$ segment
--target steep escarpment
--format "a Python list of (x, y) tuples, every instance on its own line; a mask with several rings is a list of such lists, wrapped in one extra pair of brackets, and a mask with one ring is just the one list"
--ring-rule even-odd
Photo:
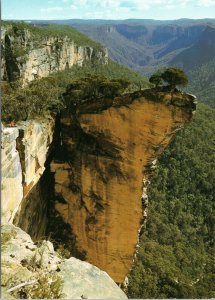
[(189, 48), (183, 51), (174, 57), (170, 62), (170, 64), (174, 65), (178, 65), (182, 66), (184, 70), (188, 71), (188, 72), (194, 68), (198, 67), (213, 60), (214, 59), (215, 45), (215, 27), (213, 26), (207, 26), (203, 32), (201, 34), (198, 40)]
[[(2, 72), (2, 78), (6, 87), (3, 94), (3, 114), (2, 118), (5, 126), (2, 130), (2, 156), (3, 160), (2, 169), (3, 222), (14, 222), (31, 234), (35, 238), (45, 234), (46, 226), (46, 210), (49, 192), (47, 188), (50, 179), (45, 170), (45, 164), (49, 155), (52, 151), (55, 120), (50, 115), (50, 109), (56, 108), (60, 101), (60, 88), (56, 87), (61, 82), (52, 78), (55, 89), (51, 83), (47, 85), (39, 80), (34, 80), (35, 89), (26, 83), (38, 78), (47, 76), (51, 73), (67, 69), (74, 65), (82, 66), (88, 61), (102, 65), (107, 63), (107, 54), (105, 49), (70, 27), (58, 26), (47, 26), (43, 28), (30, 26), (23, 23), (14, 23), (4, 22), (1, 28)], [(16, 128), (8, 128), (8, 121), (12, 118), (17, 120), (35, 119), (30, 121), (18, 122)], [(28, 85), (22, 89), (20, 85)], [(18, 212), (19, 217), (14, 218)], [(12, 190), (10, 185), (15, 186)]]
[[(51, 147), (53, 139), (55, 121), (51, 116), (44, 119), (40, 119), (33, 121), (20, 122), (17, 127), (3, 127), (2, 132), (2, 223), (13, 222), (14, 218), (20, 207), (21, 203), (26, 199), (28, 200), (29, 194), (33, 188), (35, 189), (45, 169), (45, 163), (51, 151)], [(38, 208), (44, 205), (48, 206), (41, 201), (41, 197), (36, 197), (35, 202), (36, 208), (33, 210), (29, 210), (29, 221), (25, 218), (28, 216), (23, 217), (22, 222), (25, 222), (34, 223), (37, 234), (41, 229), (44, 233), (46, 226), (41, 226), (40, 222), (32, 222), (34, 219), (33, 215), (37, 215), (39, 219), (45, 222), (46, 218), (46, 210)]]
[[(18, 137), (19, 133), (17, 128), (2, 129), (2, 143), (1, 147), (2, 163), (2, 180), (1, 184), (2, 206), (2, 222), (12, 221), (17, 210), (21, 202), (23, 197), (22, 178), (22, 172), (19, 154), (16, 149), (16, 138)], [(10, 187), (13, 186), (13, 189)]]
[[(183, 125), (190, 120), (195, 109), (194, 97), (188, 94), (155, 92), (153, 89), (141, 92), (105, 100), (80, 104), (72, 113), (64, 112), (61, 118), (61, 128), (62, 148), (51, 164), (51, 170), (54, 174), (55, 184), (55, 194), (54, 205), (56, 217), (60, 216), (69, 227), (75, 239), (75, 246), (87, 261), (92, 263), (108, 273), (117, 283), (122, 283), (131, 268), (138, 241), (138, 235), (146, 215), (147, 198), (146, 191), (148, 182), (157, 157), (170, 142), (175, 132)], [(60, 236), (62, 226), (55, 228), (55, 236)], [(65, 97), (70, 97), (69, 92)], [(54, 228), (48, 229), (53, 232)], [(69, 239), (65, 243), (70, 243)]]
[[(156, 20), (135, 20), (113, 21), (107, 21), (104, 23), (101, 21), (95, 21), (92, 25), (92, 22), (77, 20), (71, 20), (67, 22), (93, 39), (100, 42), (108, 48), (110, 57), (116, 61), (132, 68), (143, 74), (150, 74), (157, 69), (158, 65), (174, 65), (172, 59), (185, 49), (191, 47), (194, 45), (208, 24), (208, 20), (195, 21), (191, 20), (160, 21)], [(191, 61), (194, 59), (191, 56)]]
[(77, 39), (77, 33), (66, 27), (64, 35), (58, 28), (52, 27), (43, 29), (39, 28), (35, 28), (25, 25), (14, 24), (12, 25), (4, 25), (2, 28), (1, 43), (2, 41), (2, 62), (1, 77), (3, 80), (12, 81), (20, 79), (24, 84), (35, 79), (48, 76), (51, 73), (68, 69), (75, 65), (82, 66), (85, 62), (90, 61), (100, 62), (103, 64), (107, 64), (107, 51), (96, 43), (89, 45), (91, 41), (79, 34)]
[[(3, 127), (2, 134), (3, 139), (2, 144), (2, 176), (2, 227), (1, 231), (2, 251), (1, 259), (2, 265), (2, 295), (6, 298), (52, 298), (75, 299), (90, 298), (94, 299), (98, 298), (125, 299), (126, 296), (108, 275), (94, 266), (88, 263), (80, 261), (72, 257), (68, 259), (63, 259), (60, 254), (55, 253), (52, 243), (44, 240), (46, 233), (48, 219), (47, 212), (52, 190), (52, 181), (49, 172), (49, 162), (54, 148), (58, 146), (55, 135), (59, 136), (54, 127), (55, 123), (53, 117), (47, 117), (43, 119), (18, 123), (18, 128), (13, 128)], [(12, 222), (20, 227), (12, 225)], [(37, 242), (33, 243), (32, 239)]]
[[(157, 157), (170, 142), (175, 132), (191, 119), (195, 108), (195, 98), (189, 94), (178, 93), (158, 92), (152, 89), (124, 95), (112, 98), (80, 102), (70, 110), (66, 109), (61, 115), (60, 121), (57, 125), (57, 143), (53, 143), (54, 121), (51, 117), (46, 120), (31, 121), (20, 123), (18, 128), (3, 128), (3, 217), (4, 223), (13, 222), (32, 235), (35, 241), (45, 234), (49, 235), (59, 243), (63, 243), (66, 247), (72, 244), (74, 251), (72, 255), (90, 262), (109, 274), (118, 283), (122, 283), (131, 268), (138, 241), (138, 236), (147, 214), (147, 188)], [(67, 101), (71, 96), (69, 90), (63, 95)], [(14, 184), (17, 190), (10, 190), (10, 184)], [(51, 159), (50, 154), (54, 149), (54, 158)], [(65, 227), (69, 235), (65, 236)], [(45, 161), (47, 169), (44, 173)]]
[[(2, 144), (2, 210), (2, 227), (1, 231), (2, 251), (1, 259), (2, 265), (2, 294), (5, 298), (9, 298), (13, 297), (18, 298), (61, 298), (65, 299), (98, 298), (125, 299), (126, 296), (107, 274), (92, 265), (88, 263), (82, 262), (72, 257), (68, 259), (64, 259), (58, 254), (54, 252), (53, 245), (48, 241), (42, 240), (46, 234), (47, 222), (47, 209), (51, 195), (51, 180), (49, 172), (48, 163), (55, 144), (55, 138), (54, 121), (52, 117), (44, 119), (20, 123), (18, 128), (3, 128), (2, 135), (3, 139)], [(35, 244), (31, 239), (35, 241), (40, 242)], [(20, 227), (15, 227), (12, 222)], [(27, 231), (31, 237), (26, 233)]]

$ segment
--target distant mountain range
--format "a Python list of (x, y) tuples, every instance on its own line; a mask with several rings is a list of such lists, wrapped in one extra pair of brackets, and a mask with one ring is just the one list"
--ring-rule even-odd
[(201, 97), (203, 101), (215, 107), (215, 19), (202, 19), (198, 20), (182, 19), (170, 21), (150, 20), (134, 20), (132, 19), (120, 21), (112, 20), (84, 20), (72, 19), (67, 20), (40, 21), (40, 23), (50, 23), (65, 24), (74, 27), (87, 35), (91, 38), (101, 43), (107, 47), (109, 51), (109, 56), (114, 60), (135, 70), (144, 75), (150, 75), (159, 68), (163, 68), (167, 66), (178, 66), (184, 69), (187, 73), (190, 79), (190, 83), (189, 90)]

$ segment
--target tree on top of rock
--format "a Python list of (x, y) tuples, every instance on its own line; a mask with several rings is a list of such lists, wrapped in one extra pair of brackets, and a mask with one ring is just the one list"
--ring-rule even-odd
[(90, 74), (86, 77), (80, 78), (73, 81), (68, 85), (66, 91), (63, 95), (65, 104), (71, 111), (75, 111), (81, 104), (92, 101), (96, 100), (103, 101), (108, 98), (113, 98), (119, 95), (124, 92), (126, 88), (130, 85), (130, 82), (126, 79), (121, 78), (117, 79), (110, 79), (104, 76), (100, 75), (90, 75)]
[(162, 84), (162, 78), (161, 74), (162, 76), (161, 72), (158, 71), (149, 78), (149, 82), (155, 85), (156, 89), (157, 88)]
[(184, 72), (184, 71), (179, 68), (175, 67), (170, 67), (172, 68), (167, 68), (161, 75), (161, 77), (171, 88), (172, 89), (176, 88), (176, 86), (186, 86), (188, 83), (188, 78)]

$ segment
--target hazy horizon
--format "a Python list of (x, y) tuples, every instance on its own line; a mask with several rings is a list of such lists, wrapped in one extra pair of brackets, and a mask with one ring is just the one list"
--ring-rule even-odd
[(81, 0), (77, 1), (71, 0), (2, 0), (2, 19), (5, 20), (63, 20), (67, 19), (98, 20), (122, 20), (133, 19), (166, 20), (191, 19), (197, 20), (200, 19), (211, 19), (215, 18), (215, 0), (178, 0), (177, 4), (174, 0), (102, 0)]
[(94, 21), (92, 20), (99, 21), (138, 21), (162, 21), (170, 21), (189, 20), (193, 21), (210, 20), (215, 20), (215, 16), (214, 18), (210, 18), (204, 17), (206, 18), (187, 18), (169, 19), (161, 19), (145, 18), (139, 19), (141, 18), (134, 18), (116, 19), (103, 19), (77, 18), (67, 18), (49, 19), (32, 19), (34, 18), (28, 19), (4, 19), (2, 18), (3, 21), (29, 21), (29, 22), (33, 20), (36, 21), (47, 21), (45, 20), (52, 21), (62, 21), (71, 20), (90, 21)]

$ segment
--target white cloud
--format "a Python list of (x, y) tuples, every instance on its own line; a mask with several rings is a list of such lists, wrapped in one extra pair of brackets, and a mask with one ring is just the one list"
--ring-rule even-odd
[[(113, 14), (115, 13), (115, 10), (120, 8), (120, 10), (125, 9), (126, 9), (126, 12), (130, 11), (143, 11), (158, 7), (159, 8), (172, 8), (180, 6), (181, 7), (186, 7), (186, 5), (190, 2), (197, 1), (199, 0), (178, 0), (176, 4), (176, 0), (101, 0), (78, 0), (80, 1), (69, 0), (77, 7), (82, 7), (89, 10), (88, 11), (88, 16), (90, 12), (101, 14), (101, 10), (102, 10), (104, 14), (106, 10), (111, 9)], [(215, 1), (215, 0), (204, 0), (207, 1)], [(68, 0), (61, 0), (64, 1), (70, 1)]]
[[(150, 1), (151, 0), (143, 0), (145, 1), (137, 0), (121, 0), (120, 2), (120, 6), (124, 8), (129, 8), (129, 9), (134, 11), (143, 10), (148, 10), (152, 5), (153, 0)], [(157, 3), (153, 3), (156, 4), (162, 0), (154, 0)]]
[(198, 3), (199, 6), (205, 6), (206, 7), (215, 6), (215, 0), (199, 0)]
[(121, 2), (120, 0), (104, 0), (100, 2), (102, 7), (110, 8), (114, 9), (115, 7), (119, 7)]
[[(186, 9), (201, 7), (209, 7), (215, 5), (215, 0), (49, 0), (50, 7), (46, 8), (41, 8), (41, 13), (49, 14), (49, 18), (53, 17), (58, 18), (62, 17), (67, 18), (90, 18), (113, 19), (122, 19), (135, 17), (138, 18), (147, 18), (150, 11), (152, 9), (153, 14), (152, 18), (160, 17), (161, 14), (167, 15), (170, 15), (170, 9), (172, 15), (174, 11), (181, 11), (186, 12)], [(154, 11), (160, 11), (160, 15), (159, 15)], [(58, 3), (56, 6), (52, 3)], [(178, 19), (178, 14), (173, 14), (177, 16)]]
[(70, 5), (70, 8), (73, 10), (77, 10), (79, 8), (75, 5)]
[[(174, 0), (121, 0), (120, 2), (121, 7), (125, 7), (129, 8), (129, 7), (133, 9), (134, 10), (148, 10), (151, 8), (165, 8), (170, 9), (179, 7), (184, 8), (189, 4), (192, 4), (196, 2), (196, 0), (178, 0), (177, 2)], [(198, 1), (203, 1), (214, 2), (215, 0), (200, 0)]]
[(89, 1), (87, 0), (79, 0), (78, 3), (79, 5), (83, 6), (87, 5)]
[(63, 10), (63, 8), (58, 6), (54, 7), (42, 8), (39, 10), (43, 13), (48, 13), (59, 12)]

